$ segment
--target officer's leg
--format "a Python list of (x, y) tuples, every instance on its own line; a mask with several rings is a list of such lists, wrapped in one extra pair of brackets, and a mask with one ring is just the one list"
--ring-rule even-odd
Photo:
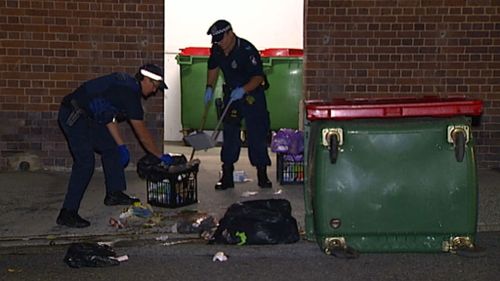
[(73, 162), (72, 169), (67, 191), (63, 205), (63, 209), (78, 211), (81, 201), (93, 174), (95, 162), (94, 152), (90, 142), (88, 141), (90, 134), (88, 124), (88, 120), (85, 118), (80, 118), (72, 127), (68, 127), (64, 122), (60, 122), (62, 128), (67, 138), (69, 148), (73, 157)]
[(238, 161), (241, 148), (240, 130), (241, 126), (241, 118), (238, 112), (229, 110), (228, 115), (224, 120), (223, 137), (223, 143), (221, 151), (221, 161), (223, 162), (222, 169), (222, 177), (215, 186), (215, 190), (222, 190), (234, 187), (233, 174), (234, 168), (234, 164)]
[(140, 200), (133, 198), (122, 192), (126, 189), (126, 182), (124, 168), (121, 163), (117, 144), (109, 132), (109, 130), (103, 125), (96, 124), (95, 134), (93, 136), (93, 142), (97, 151), (101, 154), (101, 159), (105, 177), (106, 195), (104, 200), (104, 204), (109, 206), (114, 205), (129, 205)]
[(266, 106), (264, 93), (258, 93), (254, 95), (255, 101), (252, 103), (247, 103), (244, 108), (243, 112), (247, 129), (248, 155), (251, 164), (257, 168), (258, 184), (260, 187), (269, 188), (273, 186), (267, 176), (267, 166), (271, 165), (271, 161), (268, 154), (267, 138), (270, 127), (270, 121), (268, 112)]
[(93, 130), (92, 141), (97, 152), (101, 154), (101, 158), (105, 179), (106, 193), (118, 191), (122, 191), (126, 189), (126, 183), (124, 171), (124, 167), (122, 167), (120, 160), (120, 156), (117, 145), (106, 126), (104, 125), (93, 123)]
[(68, 187), (63, 206), (56, 220), (56, 224), (72, 227), (82, 228), (90, 225), (89, 221), (85, 220), (78, 215), (81, 200), (91, 178), (94, 168), (94, 152), (88, 140), (89, 136), (88, 122), (87, 118), (80, 118), (70, 127), (65, 123), (72, 110), (62, 106), (59, 112), (59, 123), (67, 139), (68, 145), (73, 157), (73, 165)]

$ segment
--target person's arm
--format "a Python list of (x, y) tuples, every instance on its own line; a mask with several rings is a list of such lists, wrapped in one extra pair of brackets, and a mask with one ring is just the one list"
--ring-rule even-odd
[(215, 84), (216, 84), (219, 72), (219, 68), (215, 68), (213, 69), (208, 69), (207, 74), (207, 86), (211, 86), (213, 90), (215, 88)]
[(119, 130), (118, 125), (116, 122), (109, 122), (106, 126), (110, 133), (113, 138), (117, 144), (118, 145), (123, 145), (124, 143), (123, 139)]
[(139, 140), (146, 150), (150, 153), (160, 158), (162, 157), (162, 150), (159, 150), (150, 132), (146, 126), (144, 121), (142, 120), (130, 120), (133, 129), (137, 135)]
[(264, 77), (259, 75), (257, 76), (253, 76), (250, 80), (249, 82), (242, 86), (245, 91), (245, 93), (248, 93), (254, 90), (255, 89), (264, 82)]

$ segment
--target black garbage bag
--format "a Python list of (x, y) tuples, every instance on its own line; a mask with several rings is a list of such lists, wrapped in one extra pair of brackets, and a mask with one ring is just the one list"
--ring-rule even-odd
[(266, 199), (262, 200), (253, 200), (235, 203), (228, 208), (223, 218), (219, 221), (219, 225), (211, 238), (210, 243), (223, 244), (253, 245), (272, 244), (284, 244), (297, 242), (300, 238), (296, 220), (291, 214), (291, 206), (289, 201), (284, 199)]
[(172, 157), (174, 161), (172, 165), (164, 165), (159, 158), (154, 155), (148, 153), (144, 157), (140, 158), (137, 164), (137, 172), (140, 178), (149, 180), (155, 182), (161, 181), (167, 178), (169, 173), (169, 169), (173, 166), (178, 166), (183, 165), (187, 163), (186, 157), (182, 154), (173, 154)]
[(117, 257), (115, 251), (110, 247), (106, 245), (100, 245), (96, 243), (91, 243), (84, 242), (80, 243), (73, 243), (70, 245), (64, 258), (64, 262), (73, 268), (88, 267), (100, 267), (115, 266), (121, 263), (113, 257)]

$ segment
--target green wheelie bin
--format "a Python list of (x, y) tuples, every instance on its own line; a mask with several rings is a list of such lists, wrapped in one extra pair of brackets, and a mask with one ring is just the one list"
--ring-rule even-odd
[(471, 131), (472, 117), (481, 115), (483, 106), (482, 101), (459, 98), (420, 98), (355, 100), (305, 101), (305, 140), (306, 144), (305, 177), (306, 230), (308, 239), (314, 239), (325, 253), (330, 254), (340, 251), (355, 252), (450, 252), (474, 250), (477, 219), (477, 179), (473, 137)]
[[(201, 125), (205, 106), (204, 104), (203, 97), (206, 85), (207, 75), (207, 64), (210, 53), (210, 48), (200, 47), (189, 47), (182, 49), (176, 57), (177, 62), (180, 67), (181, 83), (181, 120), (184, 136), (195, 130), (199, 130)], [(217, 122), (217, 114), (214, 102), (212, 102), (209, 107), (205, 123), (203, 129), (207, 130), (211, 130), (215, 129)], [(223, 77), (220, 73), (214, 92), (214, 100), (222, 97), (222, 91)]]
[(303, 57), (303, 51), (300, 49), (289, 49), (270, 48), (261, 51), (261, 57), (263, 64), (264, 71), (267, 76), (270, 86), (266, 93), (266, 100), (270, 114), (271, 126), (271, 131), (277, 131), (282, 128), (298, 129), (299, 115), (299, 105), (302, 98), (302, 89), (303, 77), (302, 73)]

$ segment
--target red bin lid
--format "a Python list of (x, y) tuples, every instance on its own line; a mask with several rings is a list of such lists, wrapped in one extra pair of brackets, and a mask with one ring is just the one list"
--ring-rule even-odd
[(330, 101), (320, 100), (309, 100), (305, 102), (306, 105), (307, 119), (311, 121), (331, 119), (340, 120), (362, 118), (390, 118), (413, 117), (445, 117), (461, 115), (478, 116), (482, 113), (484, 103), (480, 100), (474, 100), (462, 98), (450, 98), (426, 97), (424, 98), (365, 99), (355, 99), (351, 100), (343, 99), (335, 99)]
[(262, 57), (303, 57), (303, 51), (302, 49), (282, 48), (267, 48), (269, 49), (265, 49), (260, 52)]
[(207, 58), (210, 54), (210, 48), (206, 47), (186, 47), (188, 48), (183, 48), (179, 54), (179, 55), (186, 56), (207, 56)]

